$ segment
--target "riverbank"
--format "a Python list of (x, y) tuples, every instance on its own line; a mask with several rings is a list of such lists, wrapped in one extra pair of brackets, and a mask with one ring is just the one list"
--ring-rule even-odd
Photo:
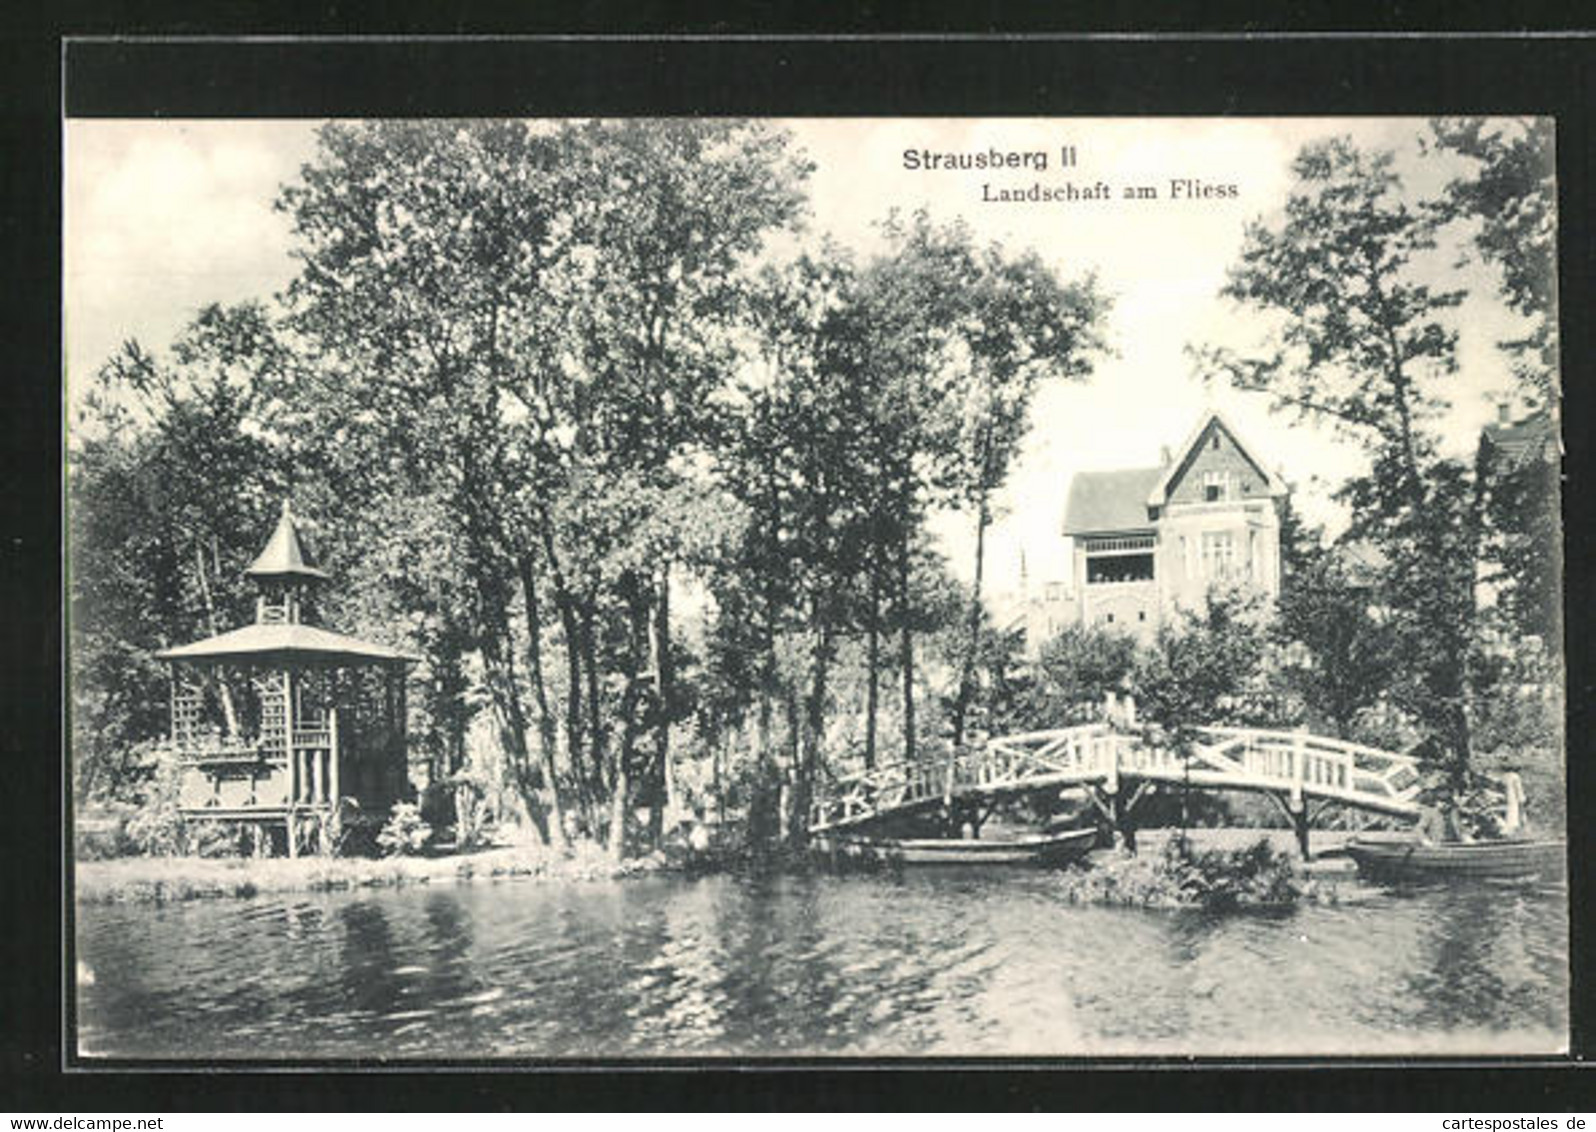
[(319, 892), (481, 879), (520, 879), (574, 881), (604, 880), (659, 872), (669, 867), (664, 857), (657, 855), (615, 863), (599, 851), (581, 849), (563, 856), (538, 846), (503, 846), (471, 851), (375, 859), (314, 857), (264, 858), (133, 857), (77, 863), (75, 872), (77, 900), (86, 903), (167, 902), (230, 897), (240, 898), (296, 891)]
[[(690, 865), (659, 853), (616, 863), (599, 847), (583, 844), (564, 856), (537, 844), (372, 859), (355, 857), (221, 858), (139, 856), (76, 863), (76, 899), (88, 903), (163, 903), (295, 892), (323, 892), (447, 882), (511, 879), (574, 882), (618, 879), (686, 868)], [(1061, 873), (1064, 898), (1073, 903), (1175, 907), (1197, 903), (1168, 863), (1173, 830), (1145, 830), (1139, 835), (1140, 855), (1131, 857), (1105, 852), (1093, 854), (1088, 867)], [(1341, 896), (1337, 873), (1352, 872), (1351, 861), (1292, 862), (1290, 831), (1251, 829), (1190, 830), (1189, 844), (1198, 854), (1233, 856), (1263, 840), (1275, 853), (1269, 869), (1293, 877), (1289, 894), (1282, 880), (1267, 901), (1336, 902)], [(802, 867), (800, 858), (766, 862), (777, 869)], [(1327, 838), (1323, 850), (1345, 838)]]

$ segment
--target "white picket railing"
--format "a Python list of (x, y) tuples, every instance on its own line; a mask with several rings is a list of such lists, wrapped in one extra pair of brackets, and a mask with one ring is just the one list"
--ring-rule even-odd
[(1099, 784), (1117, 790), (1121, 780), (1180, 782), (1203, 788), (1279, 791), (1297, 808), (1304, 798), (1317, 798), (1399, 816), (1417, 815), (1420, 784), (1416, 759), (1305, 732), (1225, 727), (1200, 727), (1189, 762), (1168, 745), (1155, 742), (1135, 729), (1133, 710), (1121, 726), (1099, 723), (988, 738), (983, 744), (953, 758), (915, 763), (885, 764), (867, 772), (841, 777), (821, 789), (811, 808), (810, 828), (817, 832), (969, 794), (1001, 795), (1048, 787)]

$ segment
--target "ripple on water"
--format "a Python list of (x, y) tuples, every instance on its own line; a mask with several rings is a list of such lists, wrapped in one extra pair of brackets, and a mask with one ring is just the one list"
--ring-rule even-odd
[(615, 1056), (701, 1053), (1034, 1054), (1281, 1052), (1500, 1052), (1560, 1048), (1566, 1028), (1566, 906), (1563, 892), (1480, 889), (1368, 894), (1362, 902), (1271, 916), (1198, 914), (1078, 907), (1059, 900), (1056, 878), (1044, 873), (995, 875), (906, 873), (901, 877), (714, 878), (595, 886), (471, 886), (166, 906), (88, 905), (78, 911), (79, 957), (96, 975), (78, 991), (81, 1048), (121, 1056)]

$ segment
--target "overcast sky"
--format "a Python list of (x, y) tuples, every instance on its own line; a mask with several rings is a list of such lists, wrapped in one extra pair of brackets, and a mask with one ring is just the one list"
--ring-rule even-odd
[[(1060, 510), (1074, 470), (1154, 465), (1161, 445), (1178, 445), (1209, 405), (1221, 408), (1262, 458), (1292, 482), (1309, 517), (1335, 523), (1327, 492), (1359, 465), (1356, 450), (1323, 430), (1271, 417), (1263, 397), (1204, 387), (1192, 374), (1182, 347), (1205, 342), (1245, 347), (1264, 331), (1259, 319), (1216, 297), (1227, 267), (1236, 260), (1246, 220), (1275, 213), (1286, 199), (1291, 159), (1304, 141), (1339, 133), (1405, 154), (1399, 166), (1414, 197), (1435, 191), (1449, 168), (1411, 156), (1426, 125), (1418, 119), (1120, 119), (1104, 120), (860, 119), (787, 122), (817, 166), (810, 185), (810, 229), (866, 251), (875, 242), (871, 225), (890, 209), (926, 207), (940, 221), (962, 215), (980, 237), (1035, 249), (1067, 279), (1093, 269), (1115, 301), (1108, 334), (1118, 355), (1103, 360), (1088, 384), (1047, 386), (1035, 402), (1032, 432), (1003, 496), (1004, 516), (989, 539), (988, 574), (997, 590), (1016, 584), (1022, 548), (1033, 584), (1068, 573)], [(74, 120), (66, 128), (65, 312), (69, 389), (73, 389), (128, 337), (161, 351), (202, 304), (271, 297), (294, 273), (287, 219), (271, 209), (278, 190), (314, 154), (314, 121), (118, 121)], [(1431, 265), (1439, 285), (1468, 287), (1473, 295), (1459, 312), (1461, 373), (1453, 380), (1445, 443), (1452, 453), (1466, 453), (1510, 380), (1495, 342), (1515, 332), (1487, 269), (1455, 267), (1453, 251), (1444, 248)], [(957, 171), (906, 170), (903, 151), (983, 152), (1046, 152), (1048, 170)], [(1023, 189), (1034, 183), (1112, 186), (1111, 200), (1020, 204), (983, 202), (983, 187)], [(1236, 187), (1236, 196), (1194, 201), (1167, 199), (1173, 177)], [(957, 573), (969, 574), (967, 519), (938, 525)], [(1117, 195), (1127, 183), (1157, 187), (1161, 200), (1128, 202)], [(1073, 145), (1078, 164), (1060, 168), (1060, 148)]]

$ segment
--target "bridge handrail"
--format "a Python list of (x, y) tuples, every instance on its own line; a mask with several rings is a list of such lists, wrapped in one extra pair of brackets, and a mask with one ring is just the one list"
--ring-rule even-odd
[[(1420, 761), (1413, 757), (1330, 737), (1305, 732), (1300, 734), (1305, 746), (1312, 749), (1365, 756), (1369, 759), (1417, 769)], [(1299, 732), (1286, 730), (1205, 725), (1196, 729), (1201, 733), (1231, 737), (1248, 737), (1276, 741), (1284, 745), (1293, 745), (1297, 740)]]
[(1116, 780), (1122, 774), (1168, 778), (1178, 768), (1181, 775), (1217, 787), (1288, 789), (1294, 798), (1309, 794), (1405, 813), (1413, 810), (1419, 764), (1416, 758), (1300, 730), (1204, 725), (1194, 729), (1203, 741), (1189, 763), (1173, 750), (1106, 720), (997, 736), (949, 754), (912, 762), (900, 759), (843, 776), (831, 775), (830, 786), (817, 794), (810, 811), (812, 829), (848, 824), (968, 789), (1006, 791), (1041, 784)]

